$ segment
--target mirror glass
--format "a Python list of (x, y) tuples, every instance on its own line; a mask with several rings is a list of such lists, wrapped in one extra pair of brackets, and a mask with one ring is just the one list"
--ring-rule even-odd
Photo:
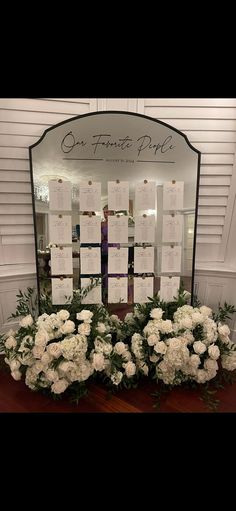
[[(30, 155), (34, 204), (37, 270), (39, 294), (46, 289), (53, 295), (53, 304), (63, 304), (65, 296), (70, 296), (71, 291), (84, 287), (101, 277), (101, 294), (98, 285), (85, 299), (85, 303), (96, 303), (100, 299), (109, 306), (110, 310), (122, 317), (122, 311), (131, 311), (134, 303), (147, 301), (144, 296), (151, 297), (162, 288), (162, 296), (168, 298), (168, 292), (174, 292), (180, 281), (191, 294), (193, 289), (196, 220), (200, 158), (200, 153), (190, 144), (185, 135), (170, 126), (149, 117), (133, 113), (112, 111), (88, 114), (71, 119), (46, 130), (39, 141), (30, 148)], [(170, 281), (174, 286), (168, 291)]]

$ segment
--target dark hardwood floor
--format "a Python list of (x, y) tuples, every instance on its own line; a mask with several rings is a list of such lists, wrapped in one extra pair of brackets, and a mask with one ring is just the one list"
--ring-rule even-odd
[[(0, 412), (21, 413), (84, 413), (88, 412), (95, 413), (163, 413), (167, 412), (172, 413), (196, 413), (209, 412), (210, 410), (200, 398), (201, 396), (200, 389), (194, 390), (187, 390), (180, 387), (162, 395), (161, 404), (159, 410), (153, 407), (155, 402), (151, 394), (157, 390), (157, 385), (153, 382), (148, 381), (140, 384), (139, 389), (123, 390), (110, 397), (107, 392), (107, 388), (101, 384), (89, 384), (89, 394), (80, 400), (79, 404), (75, 405), (69, 402), (68, 398), (63, 397), (62, 399), (55, 401), (49, 396), (42, 395), (38, 392), (33, 392), (21, 381), (17, 382), (13, 380), (9, 373), (0, 371)], [(236, 412), (236, 383), (232, 385), (227, 385), (224, 389), (217, 391), (216, 397), (221, 401), (216, 412)]]

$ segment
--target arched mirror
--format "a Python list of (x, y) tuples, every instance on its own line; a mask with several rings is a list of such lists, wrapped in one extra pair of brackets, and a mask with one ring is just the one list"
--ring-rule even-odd
[(39, 141), (30, 148), (30, 155), (34, 209), (38, 288), (40, 294), (46, 289), (52, 296), (53, 305), (64, 305), (73, 292), (92, 284), (91, 289), (84, 299), (85, 304), (105, 302), (114, 313), (122, 314), (122, 310), (132, 310), (133, 303), (145, 303), (158, 291), (163, 300), (170, 301), (177, 293), (181, 283), (193, 296), (195, 246), (200, 154), (189, 142), (186, 136), (171, 126), (146, 116), (128, 112), (108, 111), (77, 116), (46, 130)]

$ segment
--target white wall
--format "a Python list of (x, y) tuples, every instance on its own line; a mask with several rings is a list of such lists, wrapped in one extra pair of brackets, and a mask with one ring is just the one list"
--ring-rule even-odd
[[(31, 190), (30, 183), (28, 147), (38, 140), (47, 127), (77, 115), (98, 110), (119, 110), (139, 112), (161, 120), (183, 131), (195, 147), (201, 151), (201, 175), (197, 233), (196, 288), (201, 302), (214, 305), (216, 296), (220, 296), (219, 287), (220, 281), (221, 298), (235, 304), (234, 292), (236, 273), (236, 217), (235, 213), (236, 173), (235, 163), (236, 137), (236, 99), (192, 99), (176, 98), (172, 99), (104, 98), (99, 99), (77, 98), (6, 99), (2, 98), (0, 102), (0, 324), (5, 325), (9, 310), (14, 310), (12, 280), (14, 279), (16, 289), (23, 288), (23, 283), (33, 282), (35, 273), (35, 263)], [(8, 306), (4, 305), (9, 282)], [(231, 327), (236, 330), (236, 325)]]

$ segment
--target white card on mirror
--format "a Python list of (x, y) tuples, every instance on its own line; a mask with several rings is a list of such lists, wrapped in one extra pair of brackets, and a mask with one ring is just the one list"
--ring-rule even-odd
[(172, 278), (162, 276), (160, 279), (160, 299), (165, 302), (168, 302), (173, 301), (174, 298), (177, 298), (180, 285), (180, 277), (170, 277)]
[(109, 210), (118, 211), (129, 211), (129, 182), (123, 181), (118, 182), (114, 181), (109, 181), (108, 184), (108, 208)]
[(71, 216), (69, 215), (49, 215), (49, 242), (51, 243), (60, 245), (61, 244), (71, 244), (72, 242), (72, 229)]
[(51, 275), (58, 275), (73, 274), (72, 253), (72, 247), (61, 247), (59, 248), (51, 248)]
[(101, 272), (101, 251), (100, 247), (81, 247), (80, 249), (81, 265), (81, 274), (100, 274)]
[[(91, 289), (81, 300), (82, 305), (83, 304), (98, 304), (102, 303), (101, 290), (101, 280), (100, 278), (96, 286)], [(91, 279), (89, 278), (81, 278), (81, 290), (91, 285)]]
[(118, 216), (114, 215), (116, 216), (109, 216), (108, 219), (108, 243), (128, 243), (128, 216), (122, 215)]
[(153, 273), (154, 271), (154, 247), (134, 247), (134, 273)]
[(174, 184), (171, 180), (170, 182), (165, 182), (163, 186), (163, 210), (182, 210), (183, 208), (184, 186), (184, 182), (180, 181), (175, 181)]
[(120, 274), (118, 273), (124, 274), (128, 273), (128, 248), (123, 248), (109, 247), (108, 250), (108, 273), (111, 274)]
[(144, 279), (141, 277), (134, 277), (134, 303), (144, 303), (149, 302), (149, 298), (153, 298), (153, 294), (154, 278), (152, 277), (145, 277)]
[(156, 209), (156, 184), (154, 181), (150, 181), (150, 182), (143, 183), (145, 182), (139, 183), (137, 184), (135, 188), (135, 210), (136, 212), (140, 210)]
[(86, 215), (80, 215), (80, 243), (101, 243), (101, 217), (100, 217), (93, 215), (92, 216)]
[(151, 243), (155, 241), (155, 215), (146, 215), (142, 216), (135, 216), (135, 230), (134, 241), (138, 243)]
[(73, 278), (65, 278), (61, 279), (59, 278), (53, 278), (52, 280), (51, 278), (52, 290), (52, 304), (55, 305), (62, 305), (68, 303), (70, 303), (73, 295)]
[(67, 181), (57, 180), (49, 180), (49, 210), (60, 211), (67, 211), (72, 209), (72, 189), (71, 182)]
[(165, 242), (181, 242), (182, 240), (183, 226), (183, 216), (181, 215), (176, 214), (172, 215), (163, 215), (162, 237), (162, 241)]
[(177, 246), (171, 245), (173, 246), (163, 246), (162, 249), (161, 268), (161, 272), (176, 273), (180, 272), (181, 270), (181, 262), (182, 248), (181, 246)]
[(89, 183), (87, 182), (81, 182), (79, 188), (79, 199), (80, 203), (79, 207), (80, 211), (87, 211), (92, 212), (101, 211), (101, 183), (99, 182), (95, 182), (89, 181)]
[(122, 277), (118, 278), (114, 277), (109, 277), (108, 280), (108, 303), (127, 303), (128, 297), (128, 278), (126, 277)]

